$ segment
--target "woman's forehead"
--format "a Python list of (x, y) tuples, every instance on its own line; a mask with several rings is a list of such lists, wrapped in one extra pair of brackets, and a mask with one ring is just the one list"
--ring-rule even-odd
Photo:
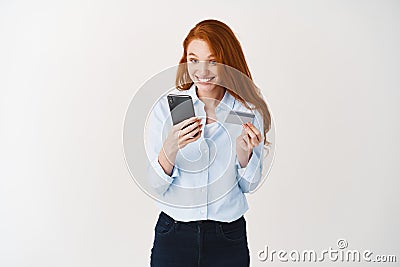
[(198, 39), (194, 39), (188, 44), (187, 53), (188, 56), (192, 55), (192, 56), (204, 58), (209, 58), (214, 57), (214, 56), (207, 42), (203, 40)]

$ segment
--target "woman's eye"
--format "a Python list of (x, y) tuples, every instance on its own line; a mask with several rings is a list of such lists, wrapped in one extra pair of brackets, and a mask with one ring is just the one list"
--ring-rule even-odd
[(194, 63), (198, 63), (199, 61), (196, 59), (190, 59), (190, 62)]
[(209, 64), (210, 63), (212, 65), (216, 65), (218, 63), (214, 60), (210, 60)]

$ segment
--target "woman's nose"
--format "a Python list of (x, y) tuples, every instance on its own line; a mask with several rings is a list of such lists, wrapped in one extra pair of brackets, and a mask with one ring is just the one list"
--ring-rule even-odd
[(205, 61), (201, 61), (203, 62), (200, 62), (198, 71), (201, 76), (205, 76), (207, 75), (209, 71), (207, 62)]

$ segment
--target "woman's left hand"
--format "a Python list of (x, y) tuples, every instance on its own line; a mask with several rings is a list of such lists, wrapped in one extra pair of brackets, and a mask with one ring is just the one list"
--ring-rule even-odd
[(239, 135), (236, 139), (236, 150), (238, 159), (241, 166), (242, 167), (246, 167), (249, 160), (252, 154), (253, 148), (259, 145), (262, 141), (262, 136), (260, 131), (250, 122), (243, 124), (243, 129), (241, 135)]

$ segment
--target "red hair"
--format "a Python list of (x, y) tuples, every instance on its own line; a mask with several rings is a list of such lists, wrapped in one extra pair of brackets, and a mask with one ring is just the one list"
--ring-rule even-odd
[[(263, 131), (264, 135), (264, 144), (267, 145), (271, 143), (267, 141), (266, 135), (271, 126), (271, 120), (270, 113), (266, 104), (262, 97), (259, 88), (253, 83), (251, 74), (245, 59), (241, 45), (233, 32), (226, 24), (217, 20), (210, 19), (201, 21), (192, 28), (183, 42), (183, 54), (177, 71), (176, 82), (176, 88), (180, 90), (187, 90), (192, 86), (193, 82), (189, 75), (187, 67), (187, 49), (190, 42), (195, 39), (203, 40), (207, 43), (217, 62), (224, 65), (220, 65), (222, 81), (223, 85), (229, 93), (242, 103), (249, 109), (256, 109), (259, 111), (263, 118), (264, 127)], [(253, 104), (255, 108), (251, 108), (247, 103)]]

